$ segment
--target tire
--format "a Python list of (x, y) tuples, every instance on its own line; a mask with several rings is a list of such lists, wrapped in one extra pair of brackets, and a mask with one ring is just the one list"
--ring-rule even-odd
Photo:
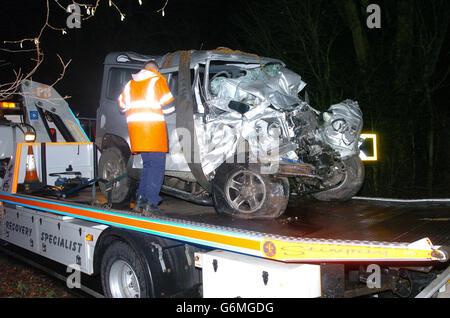
[(212, 182), (212, 190), (213, 202), (217, 213), (243, 219), (273, 219), (278, 217), (283, 214), (287, 206), (289, 197), (289, 183), (287, 178), (278, 178), (259, 174), (257, 169), (250, 169), (246, 166), (237, 164), (229, 164), (225, 163), (218, 168), (216, 172), (216, 176)]
[(151, 287), (149, 281), (149, 275), (144, 264), (134, 249), (125, 242), (116, 240), (108, 247), (103, 256), (101, 266), (101, 278), (104, 295), (109, 298), (145, 298), (152, 297)]
[[(336, 187), (331, 189), (313, 194), (314, 198), (321, 201), (345, 201), (351, 199), (355, 195), (356, 195), (361, 188), (364, 180), (365, 172), (364, 166), (359, 156), (353, 156), (342, 161), (342, 168), (343, 172), (338, 183)], [(337, 176), (332, 176), (333, 178)]]
[[(128, 158), (125, 157), (120, 150), (114, 147), (104, 149), (100, 157), (98, 168), (99, 173), (99, 177), (110, 181), (127, 173), (127, 164)], [(126, 202), (130, 197), (134, 189), (134, 182), (131, 178), (127, 176), (114, 183), (111, 192), (111, 202), (115, 204), (120, 204)], [(105, 197), (108, 197), (106, 186), (103, 182), (99, 182), (99, 186), (102, 193)]]

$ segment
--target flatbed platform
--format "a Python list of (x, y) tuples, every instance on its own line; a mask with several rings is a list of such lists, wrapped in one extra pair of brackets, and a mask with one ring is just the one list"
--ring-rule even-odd
[[(202, 206), (184, 201), (170, 196), (165, 196), (159, 208), (170, 218), (208, 224), (214, 226), (226, 227), (290, 237), (345, 240), (397, 242), (413, 242), (427, 236), (436, 245), (450, 246), (450, 202), (419, 202), (401, 203), (387, 200), (383, 201), (357, 199), (357, 198), (344, 202), (327, 202), (305, 199), (295, 196), (291, 197), (287, 210), (282, 216), (274, 220), (245, 220), (216, 214), (214, 207)], [(91, 196), (91, 191), (87, 190), (79, 195), (83, 197)], [(97, 199), (104, 202), (106, 200), (99, 195)], [(71, 200), (77, 200), (76, 196)]]
[(294, 199), (290, 200), (288, 208), (283, 216), (275, 220), (242, 220), (219, 215), (215, 212), (213, 207), (200, 206), (169, 197), (165, 197), (160, 207), (169, 217), (215, 225), (285, 236), (308, 238), (371, 241), (402, 242), (412, 242), (427, 236), (436, 245), (450, 246), (450, 204), (418, 204), (414, 203), (402, 204), (387, 202), (383, 203), (357, 200), (352, 200), (345, 202), (324, 202), (313, 200)]
[[(274, 220), (247, 220), (218, 215), (212, 207), (196, 205), (166, 195), (160, 207), (167, 217), (147, 217), (133, 212), (127, 207), (115, 207), (111, 209), (85, 204), (92, 201), (92, 190), (87, 188), (75, 196), (65, 199), (58, 199), (35, 195), (11, 194), (0, 193), (0, 198), (7, 206), (11, 204), (38, 210), (125, 228), (182, 241), (212, 249), (217, 248), (260, 257), (273, 258), (280, 261), (292, 262), (307, 261), (315, 262), (344, 260), (349, 261), (426, 261), (437, 260), (446, 261), (449, 255), (436, 251), (434, 247), (450, 247), (450, 204), (405, 204), (351, 200), (347, 202), (323, 202), (312, 200), (305, 200), (295, 197), (291, 199), (287, 210), (283, 216)], [(96, 190), (98, 202), (99, 191)]]

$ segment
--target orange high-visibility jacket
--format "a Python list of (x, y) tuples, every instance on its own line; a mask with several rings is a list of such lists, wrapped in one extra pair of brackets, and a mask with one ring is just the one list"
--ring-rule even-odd
[(129, 132), (132, 153), (147, 152), (168, 152), (168, 144), (166, 128), (164, 116), (171, 113), (175, 110), (174, 106), (168, 104), (174, 100), (164, 77), (159, 73), (152, 70), (145, 69), (133, 75), (133, 79), (127, 83), (122, 93), (119, 97), (119, 106), (122, 111), (125, 111)]

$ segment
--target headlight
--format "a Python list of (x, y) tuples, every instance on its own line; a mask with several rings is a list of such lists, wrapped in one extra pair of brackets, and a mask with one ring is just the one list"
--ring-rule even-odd
[(333, 129), (337, 132), (342, 133), (346, 131), (347, 129), (347, 124), (345, 120), (343, 119), (338, 119), (334, 121), (333, 120), (332, 125)]
[(25, 143), (26, 142), (34, 142), (36, 139), (36, 134), (33, 132), (26, 132), (24, 136)]
[(9, 109), (13, 109), (17, 107), (16, 103), (12, 102), (0, 102), (0, 108)]
[(324, 112), (322, 115), (322, 117), (324, 121), (324, 122), (328, 122), (331, 118), (332, 114), (328, 112)]

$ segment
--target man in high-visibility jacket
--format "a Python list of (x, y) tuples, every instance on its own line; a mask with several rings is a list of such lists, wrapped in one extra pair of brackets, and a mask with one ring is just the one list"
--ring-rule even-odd
[(131, 146), (131, 151), (133, 154), (140, 153), (143, 161), (143, 167), (139, 187), (136, 192), (135, 212), (142, 212), (146, 215), (162, 215), (162, 213), (158, 208), (158, 204), (163, 200), (159, 195), (164, 178), (166, 155), (168, 151), (168, 141), (165, 120), (164, 116), (169, 114), (175, 111), (175, 107), (172, 103), (174, 99), (169, 89), (165, 78), (160, 74), (158, 65), (155, 62), (149, 61), (140, 72), (132, 75), (132, 80), (127, 83), (122, 93), (119, 97), (119, 106), (122, 112), (125, 112), (128, 127)]

